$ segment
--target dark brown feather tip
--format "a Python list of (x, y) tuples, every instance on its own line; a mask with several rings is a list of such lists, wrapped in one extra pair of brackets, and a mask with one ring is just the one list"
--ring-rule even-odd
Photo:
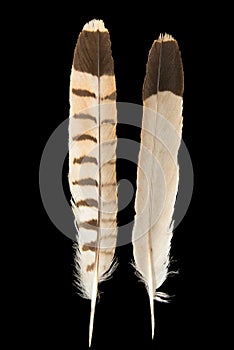
[(89, 31), (83, 30), (80, 34), (77, 42), (74, 54), (74, 58), (73, 63), (74, 69), (79, 71), (89, 73), (95, 76), (110, 75), (114, 75), (114, 67), (111, 49), (111, 45), (109, 33), (107, 31), (103, 32), (98, 30), (96, 31)]
[(166, 40), (161, 37), (154, 42), (149, 53), (148, 60), (146, 68), (146, 74), (143, 87), (143, 100), (144, 100), (160, 91), (170, 91), (176, 95), (181, 96), (183, 95), (184, 86), (183, 69), (182, 61), (180, 51), (176, 40), (169, 36), (165, 36)]

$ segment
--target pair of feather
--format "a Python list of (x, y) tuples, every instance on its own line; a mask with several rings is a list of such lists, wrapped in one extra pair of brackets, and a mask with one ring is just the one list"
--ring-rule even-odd
[[(96, 301), (98, 293), (98, 284), (108, 278), (116, 266), (114, 258), (117, 236), (117, 228), (116, 217), (118, 208), (117, 199), (116, 164), (116, 126), (117, 120), (115, 75), (109, 34), (102, 20), (93, 20), (86, 24), (79, 36), (75, 50), (71, 75), (70, 92), (69, 151), (69, 182), (72, 198), (72, 207), (78, 232), (75, 261), (77, 274), (76, 279), (82, 296), (91, 300), (89, 336), (89, 346), (91, 345)], [(141, 139), (137, 175), (137, 189), (135, 201), (135, 219), (132, 236), (134, 265), (138, 275), (144, 282), (149, 296), (152, 326), (152, 338), (154, 335), (154, 299), (165, 300), (165, 294), (156, 291), (167, 278), (170, 247), (173, 227), (172, 219), (178, 186), (179, 172), (177, 157), (181, 139), (182, 119), (183, 69), (178, 43), (167, 33), (154, 42), (149, 53), (143, 89), (143, 113)]]

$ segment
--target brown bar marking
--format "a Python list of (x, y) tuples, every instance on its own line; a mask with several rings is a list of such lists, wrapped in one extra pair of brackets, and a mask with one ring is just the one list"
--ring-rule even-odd
[(96, 219), (94, 219), (81, 223), (79, 223), (79, 227), (80, 227), (90, 230), (96, 230), (97, 228), (98, 223)]
[(72, 138), (73, 141), (84, 141), (89, 140), (94, 142), (97, 143), (97, 141), (96, 137), (93, 136), (88, 134), (84, 134), (80, 135), (77, 135)]
[(106, 119), (102, 120), (101, 124), (110, 124), (115, 125), (116, 123), (116, 121), (112, 119)]
[(87, 243), (82, 246), (82, 251), (87, 251), (89, 250), (94, 252), (98, 249), (96, 248), (97, 242), (95, 241), (90, 241), (92, 242)]
[(96, 96), (94, 92), (90, 92), (89, 90), (78, 89), (72, 88), (72, 93), (78, 96), (85, 97), (89, 97), (96, 98)]
[(86, 270), (88, 272), (90, 272), (94, 270), (95, 263), (91, 263), (93, 264), (87, 265)]
[(74, 113), (73, 118), (77, 119), (88, 120), (95, 121), (93, 122), (97, 123), (97, 121), (96, 117), (93, 116), (88, 114), (80, 113), (79, 114), (75, 114)]
[(105, 96), (106, 97), (101, 98), (101, 100), (111, 100), (115, 101), (116, 99), (116, 91), (114, 91), (110, 94)]
[(96, 186), (97, 188), (98, 184), (97, 181), (95, 179), (89, 178), (83, 178), (85, 179), (76, 180), (74, 184), (73, 182), (72, 184), (76, 185), (87, 186), (85, 185), (90, 186)]
[(73, 160), (73, 164), (77, 164), (76, 163), (78, 164), (87, 163), (93, 163), (97, 165), (98, 165), (97, 159), (94, 157), (83, 156), (79, 158), (74, 158)]
[(109, 186), (116, 186), (116, 182), (112, 182), (114, 183), (105, 183), (101, 185), (102, 187)]
[(98, 208), (98, 202), (94, 199), (89, 198), (87, 199), (78, 201), (76, 204), (77, 207), (84, 206), (90, 207), (94, 207)]

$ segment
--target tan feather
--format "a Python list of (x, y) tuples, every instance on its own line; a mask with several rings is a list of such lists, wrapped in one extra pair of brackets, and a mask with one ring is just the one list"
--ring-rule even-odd
[[(113, 60), (111, 54), (111, 45), (108, 31), (101, 20), (93, 20), (85, 25), (79, 36), (74, 55), (70, 86), (70, 111), (69, 134), (69, 181), (72, 198), (72, 206), (78, 231), (78, 244), (76, 248), (76, 258), (77, 280), (82, 296), (91, 299), (91, 307), (89, 337), (89, 346), (91, 342), (93, 330), (94, 315), (99, 283), (107, 278), (112, 273), (114, 265), (113, 260), (115, 251), (117, 232), (116, 222), (117, 204), (116, 163), (116, 124), (117, 120), (116, 103), (116, 90)], [(111, 192), (106, 184), (112, 184)]]
[(144, 281), (149, 295), (152, 327), (152, 338), (154, 334), (155, 323), (154, 318), (154, 299), (165, 300), (165, 294), (155, 291), (160, 287), (167, 277), (169, 261), (169, 256), (173, 226), (172, 219), (178, 186), (179, 174), (179, 168), (177, 160), (178, 150), (181, 142), (182, 124), (183, 68), (178, 44), (171, 36), (166, 34), (154, 42), (149, 53), (143, 90), (143, 116), (141, 136), (141, 142), (138, 162), (137, 181), (137, 189), (135, 203), (135, 221), (133, 231), (133, 251), (136, 269), (140, 278)]

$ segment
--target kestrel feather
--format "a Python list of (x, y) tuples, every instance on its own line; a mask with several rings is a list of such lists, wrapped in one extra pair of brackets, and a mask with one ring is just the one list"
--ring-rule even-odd
[(181, 142), (182, 126), (182, 98), (184, 86), (182, 61), (177, 42), (171, 36), (166, 34), (154, 42), (149, 53), (148, 62), (146, 68), (146, 74), (143, 87), (143, 114), (140, 151), (138, 160), (137, 183), (137, 189), (135, 203), (135, 209), (136, 213), (133, 231), (133, 247), (134, 263), (137, 273), (146, 286), (149, 296), (152, 327), (152, 337), (154, 337), (155, 322), (154, 311), (154, 299), (165, 301), (166, 295), (157, 291), (168, 276), (169, 257), (173, 227), (172, 217), (178, 188), (179, 174), (179, 168), (177, 159), (179, 147)]
[(89, 334), (89, 347), (91, 344), (95, 309), (98, 292), (98, 284), (110, 276), (115, 266), (114, 258), (117, 234), (116, 216), (117, 212), (116, 154), (116, 125), (117, 121), (116, 98), (116, 88), (110, 38), (102, 20), (92, 20), (84, 26), (83, 30), (79, 35), (74, 55), (70, 84), (69, 150), (69, 182), (72, 199), (72, 208), (74, 213), (78, 236), (76, 248), (76, 260), (77, 281), (82, 296), (91, 300), (91, 308)]

